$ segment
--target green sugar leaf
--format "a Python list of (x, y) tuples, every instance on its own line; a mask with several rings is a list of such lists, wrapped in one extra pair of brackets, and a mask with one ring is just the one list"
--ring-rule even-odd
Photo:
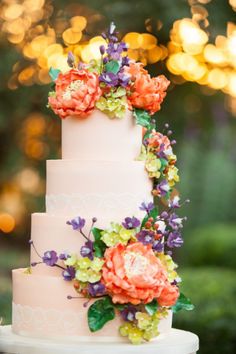
[(183, 293), (180, 293), (180, 295), (175, 305), (173, 306), (172, 307), (173, 312), (175, 313), (183, 309), (189, 311), (193, 310), (194, 309), (194, 305), (192, 304), (190, 299), (186, 297)]
[(61, 71), (58, 69), (56, 69), (51, 67), (49, 71), (49, 74), (52, 80), (55, 81), (56, 81), (57, 78)]
[(137, 124), (149, 129), (151, 128), (151, 118), (149, 114), (146, 110), (136, 109), (134, 109), (134, 114), (136, 121)]
[(101, 232), (103, 231), (102, 229), (94, 228), (93, 227), (92, 232), (94, 237), (94, 241), (93, 248), (94, 246), (95, 256), (98, 257), (103, 257), (105, 251), (107, 247), (105, 243), (102, 241), (101, 236), (102, 238)]
[(88, 310), (88, 325), (91, 332), (95, 332), (99, 330), (109, 321), (114, 319), (115, 317), (115, 312), (113, 304), (110, 298), (109, 297), (105, 297), (102, 299), (98, 300), (92, 304)]
[(157, 300), (155, 298), (153, 301), (145, 305), (145, 308), (148, 314), (152, 316), (153, 315), (157, 312), (158, 306)]
[(120, 65), (118, 61), (112, 60), (108, 62), (105, 66), (105, 68), (106, 72), (110, 72), (111, 73), (116, 74), (118, 73), (120, 69)]

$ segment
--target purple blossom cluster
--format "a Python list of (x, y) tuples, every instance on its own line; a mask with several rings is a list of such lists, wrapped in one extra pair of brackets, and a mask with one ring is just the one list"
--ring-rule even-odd
[[(169, 249), (181, 247), (183, 243), (183, 239), (181, 234), (181, 230), (183, 227), (183, 223), (187, 218), (178, 216), (174, 210), (181, 207), (180, 200), (179, 196), (174, 196), (173, 198), (168, 200), (168, 211), (163, 211), (159, 216), (156, 211), (156, 216), (152, 217), (153, 212), (155, 211), (155, 207), (153, 203), (142, 203), (140, 207), (141, 210), (146, 211), (147, 216), (145, 218), (141, 228), (136, 236), (139, 242), (141, 242), (145, 245), (152, 245), (153, 250), (157, 252), (163, 252), (166, 245)], [(162, 187), (165, 193), (167, 192), (166, 188), (167, 182), (166, 184), (164, 181), (159, 184), (160, 191)], [(182, 205), (189, 202), (187, 199)]]
[(126, 217), (124, 222), (122, 224), (124, 228), (129, 229), (134, 229), (140, 226), (140, 221), (135, 217)]
[(126, 42), (119, 42), (117, 35), (118, 33), (115, 31), (116, 27), (113, 22), (112, 22), (107, 32), (102, 34), (103, 38), (107, 40), (107, 49), (104, 45), (100, 46), (100, 51), (102, 58), (103, 70), (99, 77), (100, 82), (104, 83), (109, 87), (126, 87), (129, 83), (130, 77), (125, 70), (125, 67), (129, 65), (129, 59), (127, 55), (124, 56), (124, 54), (128, 49)]

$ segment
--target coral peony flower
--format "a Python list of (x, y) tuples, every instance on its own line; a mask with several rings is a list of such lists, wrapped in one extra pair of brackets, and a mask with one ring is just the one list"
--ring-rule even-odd
[(167, 282), (160, 295), (157, 299), (159, 305), (162, 306), (167, 306), (165, 307), (173, 306), (176, 302), (179, 296), (179, 290), (177, 286), (173, 285), (172, 285), (168, 282)]
[(161, 133), (154, 130), (153, 130), (149, 138), (148, 139), (148, 145), (153, 148), (156, 148), (161, 146), (162, 144), (164, 148), (164, 149), (168, 149), (172, 146), (171, 145), (169, 138)]
[(129, 104), (133, 107), (146, 110), (152, 115), (156, 112), (160, 110), (162, 103), (166, 95), (166, 90), (169, 85), (169, 81), (167, 80), (165, 76), (161, 75), (152, 79), (149, 74), (145, 73), (139, 73), (136, 77), (130, 89), (132, 93), (128, 96)]
[(77, 70), (78, 69), (73, 69), (64, 74), (60, 73), (55, 83), (56, 83), (55, 91), (50, 94), (48, 101), (50, 106), (56, 114), (58, 114), (61, 118), (65, 118), (68, 116), (78, 116), (82, 117), (92, 112), (95, 106), (96, 101), (98, 100), (101, 95), (101, 90), (99, 86), (99, 82), (98, 75), (95, 73), (89, 72), (85, 69)]
[(167, 279), (167, 273), (159, 259), (155, 255), (150, 245), (145, 245), (139, 242), (136, 242), (127, 246), (119, 244), (106, 250), (105, 255), (105, 262), (102, 269), (102, 280), (105, 285), (108, 292), (111, 296), (114, 303), (129, 303), (136, 305), (142, 302), (147, 303), (151, 302), (154, 298), (158, 298), (166, 285)]
[(136, 77), (139, 75), (145, 74), (146, 76), (148, 73), (148, 71), (143, 68), (144, 65), (142, 63), (138, 62), (130, 62), (129, 66), (125, 66), (124, 69), (125, 73), (126, 73), (131, 76), (130, 77), (132, 81), (135, 81)]

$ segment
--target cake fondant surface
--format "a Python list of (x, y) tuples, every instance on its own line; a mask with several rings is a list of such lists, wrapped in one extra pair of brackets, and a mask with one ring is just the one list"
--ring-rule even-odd
[(129, 214), (134, 214), (139, 211), (138, 206), (141, 200), (149, 200), (151, 197), (151, 182), (147, 175), (142, 161), (119, 162), (113, 161), (90, 161), (68, 160), (47, 160), (47, 167), (46, 207), (47, 212), (55, 214), (60, 213), (83, 215), (87, 215), (96, 216), (98, 219), (103, 216), (116, 219), (117, 213), (123, 212), (123, 217)]
[(139, 155), (140, 149), (140, 142), (142, 138), (142, 127), (137, 125), (136, 125), (131, 112), (127, 110), (123, 119), (109, 119), (106, 114), (97, 109), (96, 109), (85, 119), (81, 119), (76, 117), (62, 120), (62, 159), (77, 159), (83, 161), (133, 161)]

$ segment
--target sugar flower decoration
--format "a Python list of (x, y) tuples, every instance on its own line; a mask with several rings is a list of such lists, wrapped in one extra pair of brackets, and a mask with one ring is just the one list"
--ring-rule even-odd
[(85, 69), (72, 69), (64, 74), (60, 73), (57, 78), (55, 82), (55, 91), (51, 92), (48, 99), (49, 106), (53, 109), (53, 111), (63, 119), (69, 116), (84, 117), (90, 113), (94, 110), (95, 104), (101, 95), (101, 90), (99, 84), (98, 75)]
[(127, 247), (121, 244), (107, 249), (105, 253), (105, 262), (102, 271), (102, 278), (107, 288), (108, 292), (111, 296), (114, 303), (130, 303), (134, 305), (140, 304), (142, 302), (146, 303), (151, 302), (154, 298), (158, 298), (166, 285), (167, 278), (167, 274), (161, 262), (155, 255), (150, 245), (144, 245), (140, 242), (136, 242), (127, 246)]

